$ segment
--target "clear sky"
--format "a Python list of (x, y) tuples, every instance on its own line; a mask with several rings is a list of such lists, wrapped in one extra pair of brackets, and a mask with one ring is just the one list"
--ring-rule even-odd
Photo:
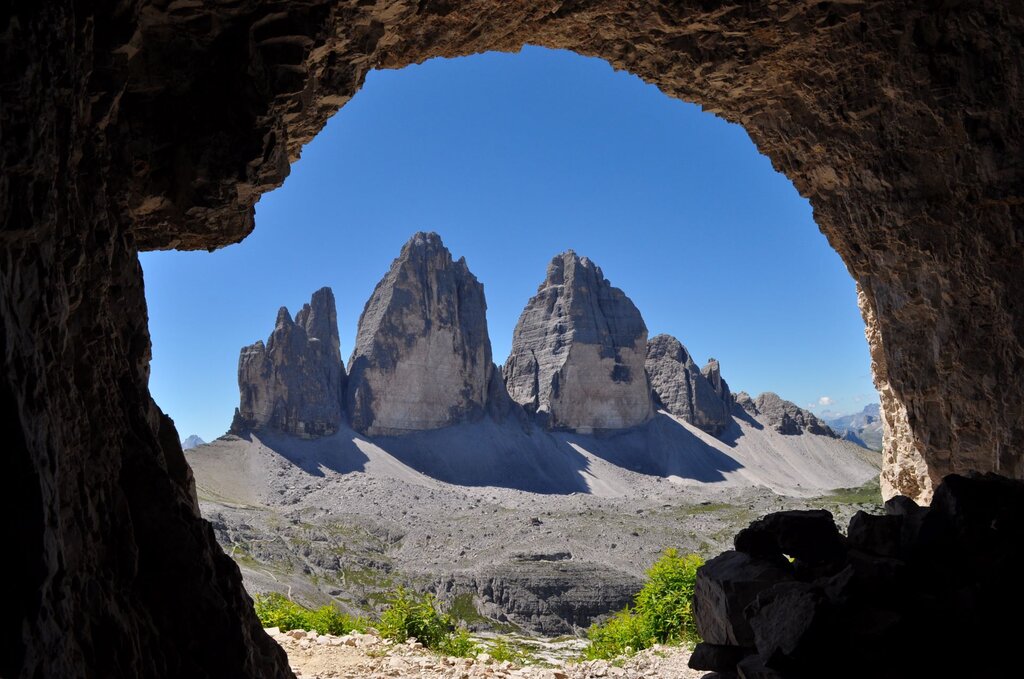
[(551, 256), (570, 248), (593, 259), (641, 310), (651, 334), (676, 334), (700, 364), (714, 355), (733, 391), (772, 391), (816, 411), (852, 412), (876, 400), (853, 280), (814, 223), (809, 204), (754, 146), (745, 131), (595, 59), (533, 47), (516, 54), (486, 54), (370, 73), (363, 88), (306, 148), (284, 185), (257, 203), (255, 232), (240, 244), (214, 252), (159, 252), (142, 254), (153, 346), (151, 389), (159, 405), (175, 419), (182, 437), (195, 433), (208, 440), (225, 433), (238, 400), (236, 370), (239, 347), (269, 336), (279, 306), (295, 311), (322, 285), (332, 286), (337, 299), (343, 359), (351, 353), (360, 311), (402, 245), (417, 230), (437, 230), (455, 257), (463, 256), (485, 287), (491, 340), (497, 363), (507, 356), (516, 319), (542, 279)]

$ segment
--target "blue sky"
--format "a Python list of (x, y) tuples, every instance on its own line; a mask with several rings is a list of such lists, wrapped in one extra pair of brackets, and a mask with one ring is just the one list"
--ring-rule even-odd
[(674, 333), (701, 364), (710, 356), (718, 358), (733, 391), (775, 391), (805, 407), (850, 413), (877, 399), (870, 377), (869, 358), (852, 279), (814, 223), (810, 206), (756, 149), (743, 129), (673, 98), (604, 62), (559, 51), (528, 47), (518, 54), (486, 54), (370, 73), (364, 87), (305, 149), (284, 185), (257, 203), (255, 232), (240, 244), (212, 252), (159, 252), (142, 254), (153, 346), (151, 389), (159, 405), (175, 419), (182, 437), (195, 432), (208, 441), (226, 431), (237, 400), (236, 366), (239, 347), (267, 337), (282, 304), (295, 312), (316, 288), (329, 284), (337, 297), (343, 358), (349, 358), (362, 306), (404, 242), (417, 230), (437, 230), (455, 257), (463, 256), (485, 287), (491, 340), (498, 363), (507, 356), (516, 319), (542, 279), (550, 257), (568, 247), (592, 258), (640, 309), (651, 333)]

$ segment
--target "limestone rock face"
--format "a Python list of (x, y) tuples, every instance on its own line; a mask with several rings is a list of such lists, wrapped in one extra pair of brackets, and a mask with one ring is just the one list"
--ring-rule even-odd
[(648, 340), (645, 366), (657, 403), (672, 414), (712, 434), (719, 434), (731, 420), (732, 398), (727, 385), (721, 377), (718, 362), (711, 359), (703, 371), (699, 369), (686, 349), (677, 338), (664, 334), (660, 334)]
[(775, 393), (766, 392), (753, 399), (744, 392), (739, 392), (735, 398), (736, 407), (748, 414), (757, 418), (780, 433), (788, 435), (797, 435), (807, 433), (839, 438), (837, 434), (815, 415), (791, 402), (783, 399)]
[(515, 328), (511, 352), (503, 371), (509, 395), (529, 411), (539, 414), (549, 427), (583, 432), (629, 428), (646, 422), (654, 415), (649, 382), (644, 369), (646, 355), (647, 329), (638, 310), (624, 293), (610, 284), (592, 261), (570, 250), (555, 257), (549, 264), (545, 280), (528, 303)]
[(907, 496), (925, 505), (930, 502), (936, 485), (940, 482), (944, 469), (941, 465), (929, 470), (922, 441), (914, 436), (906, 405), (899, 399), (889, 378), (888, 359), (883, 343), (878, 321), (873, 307), (858, 283), (858, 305), (865, 320), (865, 333), (871, 357), (873, 379), (880, 398), (880, 417), (882, 425), (883, 464), (880, 476), (880, 487), (883, 498), (887, 500), (897, 496)]
[(497, 408), (503, 408), (501, 384), (493, 384), (494, 368), (486, 322), (486, 304), (482, 285), (469, 270), (464, 258), (455, 261), (436, 233), (417, 233), (404, 246), (385, 277), (378, 283), (361, 316), (354, 351), (349, 363), (350, 378), (345, 396), (352, 428), (368, 435), (394, 435), (438, 428), (482, 418), (491, 402)]
[(275, 327), (266, 344), (260, 341), (241, 350), (238, 367), (240, 402), (232, 427), (232, 432), (239, 433), (247, 429), (272, 429), (308, 438), (329, 435), (336, 432), (342, 420), (342, 389), (345, 370), (341, 362), (335, 299), (330, 288), (325, 287), (314, 293), (309, 304), (304, 305), (293, 320), (286, 308), (279, 309)]

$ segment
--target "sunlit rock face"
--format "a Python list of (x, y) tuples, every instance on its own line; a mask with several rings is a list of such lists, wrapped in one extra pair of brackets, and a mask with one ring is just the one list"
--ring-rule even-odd
[(241, 349), (238, 366), (240, 401), (232, 427), (234, 434), (250, 430), (271, 429), (307, 438), (330, 435), (337, 431), (342, 421), (342, 393), (344, 370), (341, 360), (335, 301), (331, 288), (324, 287), (314, 293), (309, 304), (304, 305), (293, 320), (285, 307), (279, 310), (275, 327), (266, 344), (261, 341)]
[(712, 434), (720, 434), (731, 421), (732, 397), (727, 384), (721, 376), (718, 360), (711, 359), (702, 370), (697, 367), (690, 354), (678, 339), (666, 334), (659, 334), (648, 341), (645, 365), (657, 403), (670, 413)]
[(384, 278), (378, 283), (360, 318), (356, 343), (349, 365), (350, 377), (347, 389), (347, 407), (352, 428), (369, 435), (398, 435), (477, 420), (485, 415), (490, 401), (500, 402), (502, 388), (492, 382), (495, 373), (486, 323), (486, 305), (483, 286), (470, 271), (464, 258), (455, 261), (436, 233), (417, 233), (406, 244)]
[(611, 285), (592, 261), (570, 250), (555, 257), (549, 264), (545, 280), (528, 303), (515, 328), (510, 355), (503, 369), (509, 396), (535, 414), (550, 428), (588, 432), (629, 428), (642, 424), (654, 416), (649, 382), (644, 369), (647, 340), (647, 328), (638, 310), (624, 293)]

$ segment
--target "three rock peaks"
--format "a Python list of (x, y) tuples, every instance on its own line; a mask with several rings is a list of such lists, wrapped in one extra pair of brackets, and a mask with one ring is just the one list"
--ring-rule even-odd
[(570, 250), (554, 257), (535, 296), (528, 302), (516, 326), (509, 358), (501, 370), (493, 362), (486, 320), (486, 302), (483, 287), (462, 258), (455, 261), (436, 233), (415, 233), (374, 290), (360, 317), (355, 346), (346, 371), (342, 364), (334, 296), (329, 288), (321, 288), (293, 318), (281, 307), (271, 337), (241, 349), (238, 370), (240, 403), (230, 430), (235, 433), (268, 429), (308, 438), (334, 434), (347, 416), (350, 427), (368, 436), (394, 436), (491, 418), (533, 418), (545, 428), (586, 433), (627, 429), (647, 423), (659, 408), (712, 434), (719, 435), (731, 424), (733, 413), (766, 412), (780, 433), (810, 432), (836, 436), (816, 417), (771, 393), (736, 403), (713, 358), (700, 370), (677, 338), (662, 334), (648, 340), (647, 329), (638, 309), (621, 290), (612, 286), (594, 262)]

